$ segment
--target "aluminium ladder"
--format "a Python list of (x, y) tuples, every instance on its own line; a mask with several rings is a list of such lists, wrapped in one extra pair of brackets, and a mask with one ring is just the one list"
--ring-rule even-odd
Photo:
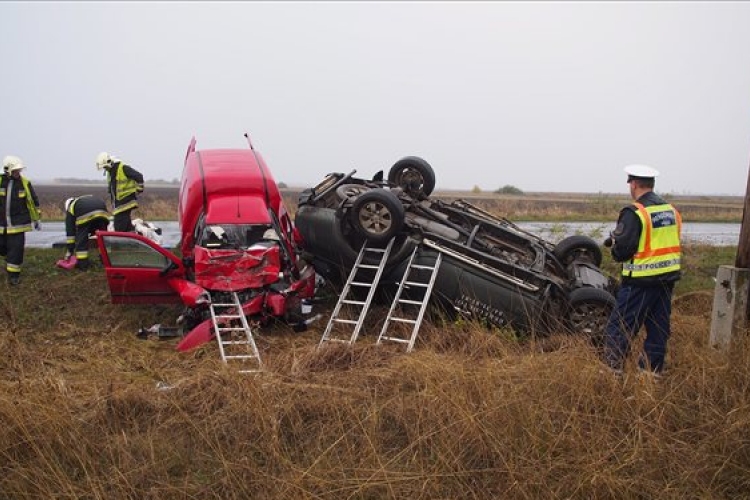
[[(367, 242), (362, 247), (352, 268), (327, 325), (318, 347), (320, 348), (327, 341), (345, 342), (351, 344), (357, 340), (373, 298), (374, 294), (387, 262), (395, 239), (392, 238), (385, 248), (368, 247)], [(336, 338), (331, 335), (336, 324), (354, 326), (354, 330), (349, 338)], [(347, 319), (342, 317), (344, 305), (353, 309), (360, 308), (356, 319)], [(369, 289), (365, 301), (354, 299), (356, 289)], [(379, 259), (378, 264), (365, 264), (365, 257), (367, 253), (377, 255)]]
[[(434, 266), (414, 264), (415, 258), (420, 247), (415, 247), (409, 260), (404, 274), (383, 325), (376, 344), (380, 345), (382, 341), (392, 341), (408, 345), (406, 352), (410, 352), (414, 346), (438, 272), (442, 257), (442, 253), (438, 251)], [(398, 336), (386, 336), (389, 325), (392, 321), (412, 325), (411, 335), (407, 338)], [(422, 299), (405, 299), (400, 297), (406, 288), (415, 289), (417, 295), (421, 295)], [(418, 307), (418, 311), (415, 318), (410, 317), (394, 316), (398, 308), (401, 314), (406, 315), (406, 309), (414, 309)]]
[[(262, 367), (259, 352), (255, 343), (252, 331), (242, 310), (242, 306), (237, 292), (231, 292), (232, 302), (224, 303), (211, 301), (209, 307), (215, 335), (217, 339), (222, 361), (227, 365), (231, 361), (235, 364), (242, 363), (239, 373), (251, 373), (260, 371)], [(252, 366), (245, 365), (252, 362)]]

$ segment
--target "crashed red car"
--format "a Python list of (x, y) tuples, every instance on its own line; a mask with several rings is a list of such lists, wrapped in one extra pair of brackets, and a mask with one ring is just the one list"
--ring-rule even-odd
[(196, 150), (194, 137), (188, 147), (180, 188), (178, 214), (181, 237), (178, 256), (148, 239), (135, 233), (97, 232), (98, 243), (113, 303), (126, 304), (182, 303), (187, 307), (182, 317), (189, 331), (178, 345), (178, 350), (187, 350), (213, 339), (212, 324), (208, 305), (210, 301), (224, 301), (229, 294), (237, 292), (244, 313), (264, 323), (275, 317), (293, 323), (303, 321), (302, 302), (315, 294), (315, 273), (313, 268), (297, 257), (294, 226), (272, 175), (261, 156), (249, 145), (249, 149), (220, 149)]

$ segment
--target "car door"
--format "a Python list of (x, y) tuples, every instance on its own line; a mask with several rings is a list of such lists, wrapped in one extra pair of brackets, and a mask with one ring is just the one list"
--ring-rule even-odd
[(136, 233), (99, 231), (97, 235), (98, 245), (113, 303), (118, 304), (137, 304), (180, 303), (181, 299), (174, 281), (186, 281), (186, 271), (181, 259), (152, 241)]

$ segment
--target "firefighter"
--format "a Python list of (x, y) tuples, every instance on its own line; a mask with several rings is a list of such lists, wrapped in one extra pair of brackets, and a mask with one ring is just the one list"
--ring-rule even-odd
[(75, 267), (80, 270), (88, 270), (90, 266), (88, 249), (89, 245), (89, 236), (94, 235), (97, 230), (106, 230), (109, 223), (109, 214), (107, 210), (105, 201), (90, 195), (85, 195), (80, 197), (68, 198), (65, 202), (64, 208), (65, 214), (66, 246), (65, 261), (75, 256)]
[(144, 182), (142, 174), (117, 158), (105, 152), (101, 152), (96, 158), (96, 165), (98, 170), (104, 170), (107, 177), (108, 189), (113, 209), (115, 231), (129, 232), (134, 231), (131, 215), (132, 210), (138, 207), (137, 194), (144, 191)]
[(13, 156), (6, 156), (3, 160), (3, 174), (0, 178), (0, 254), (6, 258), (6, 268), (8, 275), (8, 280), (11, 285), (19, 285), (21, 269), (23, 263), (25, 246), (25, 233), (32, 230), (32, 226), (36, 231), (41, 229), (40, 219), (39, 200), (29, 180), (21, 175), (21, 171), (25, 168), (20, 158)]
[(659, 376), (663, 370), (670, 330), (671, 302), (674, 286), (681, 276), (681, 248), (680, 244), (681, 216), (675, 207), (653, 192), (657, 170), (645, 165), (632, 165), (625, 168), (631, 196), (633, 203), (621, 210), (616, 228), (605, 242), (605, 246), (611, 246), (611, 253), (614, 260), (622, 263), (621, 286), (618, 291), (616, 305), (608, 320), (604, 350), (605, 363), (616, 373), (621, 373), (633, 339), (645, 323), (646, 334), (642, 353), (638, 360), (639, 368), (642, 372)]

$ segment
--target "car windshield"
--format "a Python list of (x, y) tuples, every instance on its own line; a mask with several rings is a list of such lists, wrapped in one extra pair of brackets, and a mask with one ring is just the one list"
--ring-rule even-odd
[(264, 233), (272, 227), (266, 224), (253, 225), (245, 224), (226, 224), (218, 225), (214, 224), (205, 227), (200, 238), (199, 245), (208, 248), (247, 248), (263, 240)]

